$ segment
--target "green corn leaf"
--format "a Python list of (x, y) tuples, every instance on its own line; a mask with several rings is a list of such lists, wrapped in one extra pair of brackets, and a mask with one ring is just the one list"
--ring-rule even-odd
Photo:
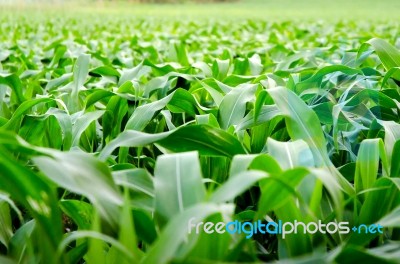
[(119, 212), (118, 206), (122, 204), (122, 197), (112, 179), (111, 173), (105, 164), (99, 161), (90, 155), (83, 153), (73, 153), (75, 152), (66, 153), (51, 151), (51, 157), (36, 157), (33, 159), (35, 163), (44, 174), (51, 180), (57, 184), (71, 191), (85, 196), (96, 205), (103, 218), (112, 226), (117, 224)]
[(35, 106), (42, 103), (46, 103), (54, 100), (50, 98), (37, 98), (39, 99), (35, 99), (22, 103), (13, 114), (9, 121), (2, 127), (5, 129), (13, 129), (20, 121), (22, 116), (25, 114)]
[(10, 240), (13, 234), (11, 219), (10, 209), (9, 204), (4, 201), (0, 198), (0, 243), (7, 248)]
[(197, 152), (187, 152), (187, 153), (163, 155), (158, 158), (155, 170), (155, 178), (154, 182), (155, 194), (155, 208), (157, 213), (165, 220), (172, 218), (173, 216), (182, 212), (187, 208), (193, 205), (203, 202), (206, 194), (204, 185), (202, 183), (202, 177)]
[(201, 155), (216, 156), (222, 156), (231, 157), (237, 154), (243, 154), (245, 151), (237, 138), (222, 130), (208, 126), (200, 125), (192, 125), (184, 127), (178, 129), (171, 134), (157, 142), (158, 145), (175, 152), (180, 152), (197, 150)]
[(290, 142), (279, 142), (269, 137), (267, 141), (268, 150), (271, 156), (281, 163), (280, 164), (281, 168), (286, 169), (293, 168), (301, 166), (311, 167), (315, 165), (313, 156), (311, 151), (307, 144), (302, 140), (298, 140)]
[(174, 216), (169, 222), (158, 239), (157, 239), (141, 262), (142, 263), (167, 263), (171, 260), (181, 244), (187, 238), (189, 231), (187, 228), (185, 228), (191, 218), (193, 218), (197, 221), (201, 221), (209, 216), (218, 213), (224, 209), (214, 204), (204, 203), (200, 203), (189, 208), (183, 212), (179, 214)]
[(61, 215), (57, 205), (54, 191), (43, 179), (33, 172), (12, 159), (6, 150), (3, 147), (0, 153), (0, 172), (0, 189), (8, 193), (12, 194), (12, 197), (29, 209), (30, 212), (36, 220), (41, 232), (43, 235), (43, 243), (50, 248), (43, 248), (43, 255), (54, 260), (54, 250), (56, 249), (61, 238), (61, 231), (62, 231), (60, 219)]
[(89, 72), (89, 69), (90, 55), (86, 54), (81, 54), (75, 63), (73, 71), (73, 78), (72, 89), (70, 99), (70, 107), (72, 111), (72, 112), (76, 112), (80, 109), (79, 94), (79, 93), (82, 89)]
[[(366, 42), (366, 44), (371, 45), (374, 50), (379, 57), (382, 63), (386, 69), (388, 71), (396, 67), (400, 67), (400, 51), (398, 50), (394, 47), (384, 40), (379, 38), (373, 38)], [(400, 80), (400, 73), (396, 73), (392, 75), (396, 80)], [(363, 49), (362, 47), (361, 50)]]
[(233, 89), (227, 94), (224, 97), (220, 105), (219, 119), (222, 128), (225, 129), (229, 128), (232, 125), (236, 125), (243, 117), (245, 115), (246, 105), (247, 102), (253, 100), (255, 91), (258, 85), (243, 85)]
[(86, 230), (90, 229), (93, 216), (93, 206), (88, 203), (83, 201), (73, 200), (62, 200), (59, 202), (61, 210), (73, 220), (80, 230)]
[(26, 100), (23, 94), (23, 90), (21, 80), (14, 74), (10, 74), (6, 75), (0, 74), (0, 84), (4, 84), (8, 86), (13, 90), (12, 97), (12, 101), (17, 104), (21, 104)]
[(374, 184), (378, 175), (379, 157), (381, 157), (382, 161), (383, 175), (387, 177), (389, 172), (388, 167), (388, 163), (385, 152), (383, 143), (381, 139), (367, 139), (361, 142), (359, 152), (357, 157), (355, 177), (354, 185), (357, 192), (371, 188)]
[(87, 129), (90, 124), (100, 118), (104, 113), (104, 111), (93, 111), (83, 114), (83, 113), (78, 117), (77, 117), (75, 122), (72, 126), (72, 146), (78, 146), (80, 138), (83, 132)]
[(156, 143), (165, 148), (177, 152), (181, 152), (197, 150), (203, 155), (218, 156), (226, 156), (230, 157), (236, 154), (243, 154), (245, 151), (238, 140), (231, 135), (221, 130), (207, 126), (199, 125), (193, 125), (191, 126), (183, 127), (176, 130), (157, 134), (151, 134), (135, 131), (126, 131), (122, 133), (115, 139), (108, 144), (102, 151), (99, 157), (104, 160), (118, 147), (131, 147), (144, 146), (152, 143)]
[(157, 111), (159, 111), (165, 107), (169, 103), (173, 96), (175, 94), (173, 93), (160, 100), (147, 104), (141, 106), (137, 108), (127, 122), (126, 127), (125, 125), (125, 130), (135, 130), (142, 131), (148, 123), (153, 117)]
[(286, 117), (286, 123), (288, 132), (294, 140), (302, 139), (308, 144), (313, 154), (314, 160), (317, 166), (324, 166), (328, 168), (344, 190), (348, 193), (353, 193), (354, 190), (350, 183), (340, 174), (330, 161), (327, 151), (325, 138), (318, 118), (314, 111), (307, 107), (304, 102), (300, 99), (291, 91), (282, 87), (278, 87), (267, 90), (274, 100), (277, 106), (283, 113)]

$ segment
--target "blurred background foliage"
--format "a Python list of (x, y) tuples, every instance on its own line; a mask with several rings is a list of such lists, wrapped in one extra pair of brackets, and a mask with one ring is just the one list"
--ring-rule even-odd
[[(122, 16), (139, 16), (144, 17), (153, 16), (159, 18), (213, 18), (234, 21), (241, 19), (256, 19), (274, 21), (291, 20), (289, 21), (300, 20), (315, 23), (321, 20), (334, 22), (357, 21), (361, 27), (366, 26), (360, 23), (366, 21), (390, 21), (394, 22), (398, 20), (398, 10), (400, 10), (400, 0), (383, 0), (379, 1), (373, 0), (338, 0), (334, 1), (324, 0), (202, 0), (0, 0), (0, 15), (5, 16), (15, 16), (20, 13), (24, 15), (25, 9), (40, 11), (40, 17), (51, 16), (58, 12), (57, 16), (70, 13), (96, 16), (100, 14), (106, 14)], [(31, 17), (34, 13), (29, 13)]]

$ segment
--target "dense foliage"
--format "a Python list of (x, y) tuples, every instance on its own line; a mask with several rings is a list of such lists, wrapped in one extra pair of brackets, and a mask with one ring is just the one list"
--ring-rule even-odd
[[(271, 23), (251, 20), (239, 23), (147, 20), (58, 18), (53, 20), (2, 20), (0, 28), (0, 263), (180, 263), (251, 262), (295, 259), (299, 257), (306, 261), (347, 263), (364, 260), (374, 263), (394, 263), (400, 259), (400, 135), (399, 112), (400, 53), (393, 45), (397, 45), (398, 27), (382, 24)], [(257, 234), (248, 240), (245, 234), (188, 234), (188, 221), (192, 218), (214, 222), (236, 220), (242, 221), (273, 220), (312, 222), (346, 221), (352, 225), (380, 223), (384, 227), (384, 234), (291, 234), (286, 236)]]

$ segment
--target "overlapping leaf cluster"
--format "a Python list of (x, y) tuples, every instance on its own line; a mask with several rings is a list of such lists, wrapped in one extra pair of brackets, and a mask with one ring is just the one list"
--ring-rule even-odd
[[(220, 22), (105, 19), (101, 20), (59, 20), (1, 22), (0, 47), (0, 241), (0, 263), (182, 263), (249, 262), (297, 259), (301, 257), (309, 261), (339, 262), (366, 259), (382, 263), (392, 263), (399, 259), (400, 219), (400, 134), (399, 113), (400, 51), (389, 43), (396, 44), (397, 28), (384, 25), (270, 23), (251, 20), (234, 24)], [(193, 216), (199, 221), (243, 221), (272, 220), (312, 222), (346, 221), (353, 225), (379, 223), (385, 227), (385, 234), (292, 234), (285, 237), (259, 234), (247, 240), (244, 234), (188, 234), (187, 223)]]

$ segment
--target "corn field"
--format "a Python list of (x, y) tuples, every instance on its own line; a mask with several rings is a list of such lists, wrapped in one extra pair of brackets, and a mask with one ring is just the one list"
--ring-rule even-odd
[(24, 15), (15, 20), (5, 16), (0, 18), (0, 263), (277, 263), (400, 263), (400, 53), (399, 24), (381, 22), (360, 24), (339, 22), (273, 21), (254, 19), (237, 20), (233, 23), (222, 20), (178, 20), (153, 17), (143, 18), (103, 15), (94, 18), (53, 16), (37, 19)]

